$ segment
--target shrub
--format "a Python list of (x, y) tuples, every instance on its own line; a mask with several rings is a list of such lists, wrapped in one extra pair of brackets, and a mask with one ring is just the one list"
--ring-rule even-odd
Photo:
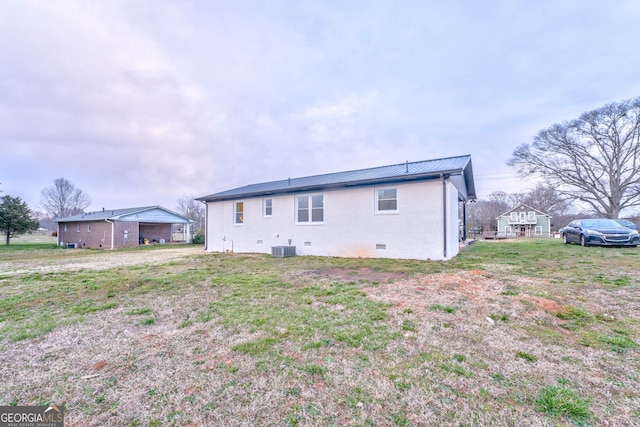
[(203, 234), (199, 233), (198, 233), (193, 236), (192, 241), (193, 244), (204, 244), (205, 240), (205, 236)]

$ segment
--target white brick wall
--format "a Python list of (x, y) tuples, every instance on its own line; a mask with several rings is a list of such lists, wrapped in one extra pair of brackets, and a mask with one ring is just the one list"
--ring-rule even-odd
[[(442, 182), (437, 180), (404, 184), (322, 191), (324, 198), (324, 223), (296, 224), (296, 196), (304, 194), (318, 194), (314, 192), (273, 196), (273, 214), (269, 219), (263, 216), (263, 197), (256, 198), (236, 199), (244, 202), (244, 224), (234, 225), (234, 201), (208, 202), (207, 251), (221, 251), (271, 253), (271, 247), (293, 245), (298, 255), (311, 255), (357, 257), (375, 257), (429, 259), (439, 260), (444, 258)], [(458, 253), (458, 219), (457, 190), (447, 181), (447, 260)], [(397, 187), (398, 209), (397, 213), (376, 213), (376, 189)]]

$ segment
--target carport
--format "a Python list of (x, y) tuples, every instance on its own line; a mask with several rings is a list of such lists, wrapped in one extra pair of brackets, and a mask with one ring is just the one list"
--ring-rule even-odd
[(58, 244), (69, 247), (115, 248), (136, 246), (140, 244), (167, 243), (181, 242), (190, 243), (192, 220), (160, 206), (109, 210), (85, 213), (57, 220), (58, 224)]

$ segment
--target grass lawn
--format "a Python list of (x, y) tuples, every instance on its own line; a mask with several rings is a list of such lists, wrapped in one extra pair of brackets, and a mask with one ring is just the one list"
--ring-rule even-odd
[(558, 239), (477, 242), (449, 262), (308, 257), (277, 258), (254, 254), (206, 254), (201, 247), (158, 246), (116, 251), (70, 250), (25, 243), (0, 250), (0, 405), (64, 405), (67, 424), (81, 426), (269, 426), (399, 426), (432, 425), (459, 426), (640, 425), (640, 252), (634, 248), (598, 248), (562, 245)]

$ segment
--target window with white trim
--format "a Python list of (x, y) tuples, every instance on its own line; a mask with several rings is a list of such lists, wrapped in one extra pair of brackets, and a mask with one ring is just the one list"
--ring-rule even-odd
[(536, 215), (534, 211), (529, 211), (528, 214), (528, 220), (531, 221), (535, 221), (536, 219)]
[(542, 235), (542, 226), (535, 226), (535, 227), (534, 231), (535, 235)]
[(78, 222), (77, 225), (76, 230), (77, 228), (77, 232), (80, 232), (80, 222)]
[(397, 212), (398, 208), (397, 201), (397, 188), (382, 188), (376, 190), (376, 212)]
[(511, 233), (511, 226), (505, 226), (505, 235), (509, 236)]
[(91, 222), (88, 222), (87, 225), (87, 232), (91, 232)]
[(272, 216), (273, 206), (273, 199), (271, 198), (266, 198), (268, 199), (263, 199), (263, 216), (266, 217), (270, 217)]
[(310, 195), (298, 196), (296, 199), (296, 223), (322, 223), (324, 220), (324, 199), (322, 194), (318, 194), (314, 195)]
[(244, 220), (244, 202), (240, 201), (234, 203), (234, 223), (237, 224), (243, 224)]
[(510, 215), (510, 220), (513, 222), (517, 221), (517, 219), (518, 213), (516, 212), (511, 212)]
[(520, 212), (520, 222), (524, 223), (526, 218), (526, 213), (524, 212)]

